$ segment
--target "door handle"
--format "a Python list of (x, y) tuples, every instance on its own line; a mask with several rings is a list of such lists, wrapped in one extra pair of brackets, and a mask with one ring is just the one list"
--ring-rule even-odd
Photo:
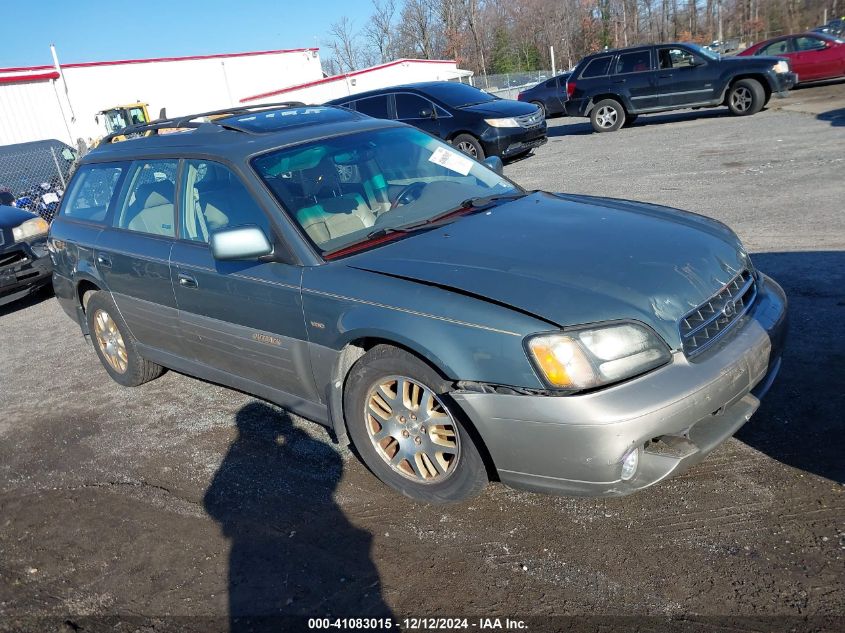
[(183, 273), (178, 273), (178, 281), (180, 286), (188, 288), (196, 288), (198, 285), (196, 280), (193, 276)]
[(657, 76), (660, 78), (671, 78), (673, 74), (669, 73), (667, 74), (661, 74)]
[(112, 268), (112, 262), (110, 258), (107, 254), (102, 253), (98, 253), (96, 259), (97, 263), (101, 266), (105, 268)]
[(621, 79), (619, 80), (614, 80), (613, 83), (618, 84), (623, 84), (627, 81), (625, 79)]

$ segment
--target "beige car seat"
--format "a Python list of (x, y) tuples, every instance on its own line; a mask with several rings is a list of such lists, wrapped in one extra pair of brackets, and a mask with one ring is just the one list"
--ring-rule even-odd
[(174, 237), (174, 186), (172, 182), (166, 180), (140, 185), (135, 193), (135, 199), (127, 211), (127, 218), (130, 218), (126, 225), (127, 229), (158, 235)]
[(315, 243), (321, 244), (338, 237), (373, 226), (376, 217), (361, 195), (354, 193), (343, 194), (335, 167), (330, 160), (324, 158), (314, 168), (301, 170), (301, 182), (303, 198), (314, 202), (300, 207), (296, 214), (300, 224)]

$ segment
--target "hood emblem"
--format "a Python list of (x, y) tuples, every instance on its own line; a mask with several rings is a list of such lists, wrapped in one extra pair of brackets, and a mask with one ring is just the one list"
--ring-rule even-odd
[(729, 318), (733, 317), (736, 313), (736, 306), (734, 301), (728, 301), (721, 310), (722, 314), (725, 318)]

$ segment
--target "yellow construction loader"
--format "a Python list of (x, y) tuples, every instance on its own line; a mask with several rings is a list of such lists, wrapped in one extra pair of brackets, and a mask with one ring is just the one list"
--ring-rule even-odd
[[(105, 136), (112, 135), (127, 127), (135, 125), (150, 123), (151, 120), (148, 111), (148, 104), (137, 102), (109, 108), (99, 112), (96, 117), (98, 123), (104, 125), (106, 132)], [(116, 142), (126, 140), (126, 136), (122, 135), (112, 137), (111, 142)], [(93, 143), (92, 147), (97, 146), (102, 139), (98, 139)], [(145, 136), (152, 134), (152, 131), (147, 131), (142, 134)]]

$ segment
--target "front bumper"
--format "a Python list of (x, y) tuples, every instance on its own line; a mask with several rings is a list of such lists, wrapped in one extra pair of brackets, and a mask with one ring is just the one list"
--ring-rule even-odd
[(14, 244), (6, 248), (0, 248), (0, 306), (22, 298), (40, 289), (49, 282), (51, 278), (52, 264), (46, 249), (46, 240), (39, 240), (32, 243), (23, 242)]
[(782, 98), (787, 96), (789, 90), (793, 88), (799, 81), (798, 75), (794, 72), (782, 73), (777, 74), (772, 72), (770, 75), (770, 83), (772, 87), (772, 93)]
[[(479, 432), (503, 483), (516, 487), (565, 494), (595, 496), (621, 496), (643, 489), (691, 467), (732, 435), (754, 414), (780, 367), (780, 355), (786, 331), (786, 297), (776, 282), (761, 274), (757, 299), (753, 308), (717, 346), (691, 361), (678, 351), (669, 365), (617, 386), (578, 396), (539, 396), (457, 392), (452, 395)], [(621, 461), (632, 450), (639, 450), (639, 467), (630, 482), (621, 480)]]
[(547, 125), (545, 121), (543, 123), (532, 128), (496, 128), (490, 127), (482, 134), (480, 139), (486, 155), (495, 155), (505, 158), (524, 153), (547, 142)]

